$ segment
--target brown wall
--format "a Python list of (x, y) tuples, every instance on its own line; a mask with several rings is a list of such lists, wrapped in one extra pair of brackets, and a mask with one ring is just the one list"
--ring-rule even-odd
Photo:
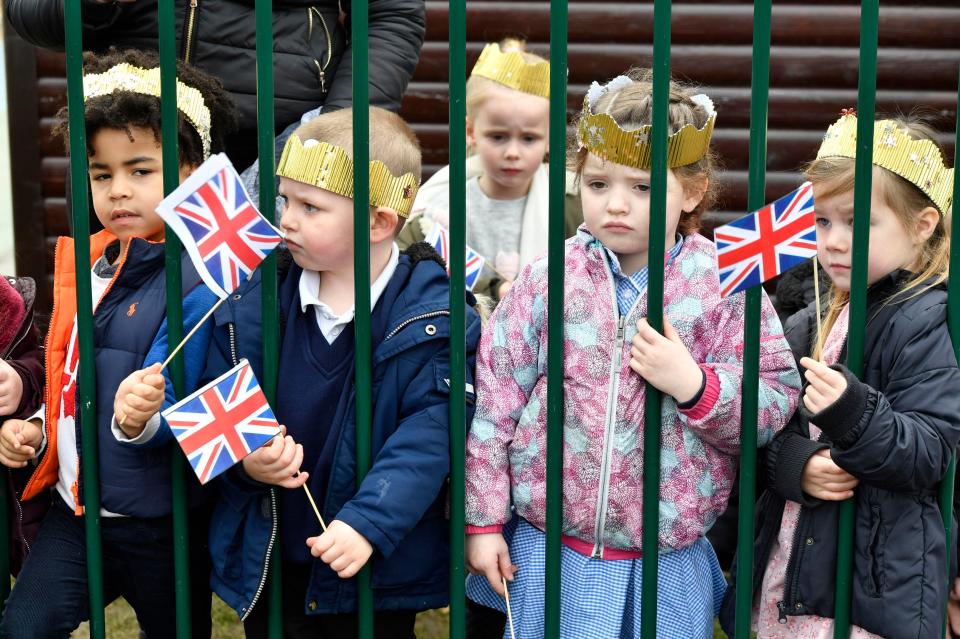
[[(855, 106), (858, 62), (859, 5), (856, 1), (780, 0), (774, 3), (769, 124), (767, 197), (770, 201), (800, 183), (796, 168), (813, 156), (827, 125), (837, 118), (841, 108)], [(752, 25), (752, 2), (674, 2), (671, 71), (700, 85), (715, 101), (719, 114), (714, 140), (724, 165), (722, 198), (709, 224), (746, 212)], [(10, 91), (15, 149), (16, 190), (18, 269), (47, 283), (43, 296), (49, 298), (53, 237), (68, 232), (64, 189), (67, 164), (61, 146), (48, 137), (52, 116), (65, 100), (64, 64), (61, 54), (30, 50), (13, 38), (6, 45), (18, 53), (7, 72), (18, 77), (18, 89)], [(923, 2), (884, 2), (881, 8), (877, 113), (909, 113), (917, 109), (931, 118), (952, 158), (960, 58), (960, 9), (953, 0), (931, 0)], [(573, 117), (579, 110), (588, 83), (608, 79), (631, 66), (650, 65), (652, 53), (652, 3), (636, 1), (570, 1), (568, 114)], [(427, 37), (419, 66), (404, 99), (402, 115), (413, 124), (423, 146), (427, 174), (447, 162), (447, 2), (429, 1)], [(468, 63), (471, 67), (484, 43), (510, 35), (525, 35), (534, 51), (547, 54), (549, 1), (468, 1)]]

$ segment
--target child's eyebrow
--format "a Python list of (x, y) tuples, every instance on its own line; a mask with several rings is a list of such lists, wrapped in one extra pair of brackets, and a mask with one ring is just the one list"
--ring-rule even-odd
[[(148, 163), (156, 163), (159, 161), (155, 158), (146, 156), (140, 156), (123, 161), (122, 166), (130, 166)], [(110, 166), (105, 163), (99, 162), (91, 162), (88, 166), (89, 169), (94, 170), (101, 170), (108, 169)]]

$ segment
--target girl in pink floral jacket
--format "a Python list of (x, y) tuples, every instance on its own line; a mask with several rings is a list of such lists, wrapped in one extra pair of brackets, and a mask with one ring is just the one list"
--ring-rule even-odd
[[(712, 622), (726, 587), (715, 556), (704, 535), (725, 508), (733, 483), (739, 451), (744, 295), (720, 298), (713, 244), (696, 233), (701, 212), (710, 204), (712, 160), (708, 141), (716, 115), (711, 100), (674, 83), (671, 87), (666, 253), (663, 336), (646, 324), (651, 100), (650, 73), (635, 71), (589, 91), (578, 129), (579, 150), (575, 158), (585, 222), (566, 244), (564, 331), (564, 454), (561, 636), (566, 637), (632, 637), (639, 634), (642, 532), (644, 395), (646, 381), (663, 392), (660, 486), (658, 637), (712, 637)], [(545, 495), (547, 276), (545, 257), (526, 267), (491, 318), (480, 343), (477, 362), (478, 402), (467, 445), (468, 596), (476, 603), (504, 610), (502, 577), (510, 581), (511, 609), (518, 637), (543, 637)], [(758, 442), (765, 446), (794, 412), (801, 382), (776, 314), (765, 296), (762, 310)]]

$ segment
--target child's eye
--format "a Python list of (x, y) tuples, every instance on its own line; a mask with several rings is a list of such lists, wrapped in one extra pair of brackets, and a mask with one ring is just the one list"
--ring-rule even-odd
[(133, 171), (133, 175), (142, 177), (150, 174), (154, 172), (153, 171), (149, 169), (134, 169)]
[(317, 212), (319, 209), (315, 206), (309, 203), (304, 203), (303, 208), (305, 212), (310, 213)]
[(592, 180), (587, 182), (588, 188), (595, 190), (599, 190), (606, 187), (606, 183), (600, 180)]
[(536, 142), (540, 140), (540, 136), (530, 135), (526, 135), (528, 136), (524, 136), (524, 141), (528, 143), (532, 143)]
[(827, 228), (830, 226), (830, 222), (828, 219), (821, 217), (816, 217), (815, 220), (816, 225), (822, 228)]
[(639, 183), (634, 186), (634, 188), (640, 192), (645, 193), (650, 191), (650, 185), (645, 183)]
[(110, 178), (110, 174), (106, 173), (98, 173), (100, 174), (95, 174), (91, 176), (92, 181), (103, 181)]
[(498, 133), (489, 133), (487, 136), (490, 140), (494, 141), (499, 142), (504, 140), (506, 136), (502, 134)]

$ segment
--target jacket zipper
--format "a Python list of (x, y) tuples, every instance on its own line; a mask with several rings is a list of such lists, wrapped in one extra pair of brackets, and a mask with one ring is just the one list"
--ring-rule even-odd
[(777, 605), (779, 613), (778, 616), (779, 623), (783, 624), (787, 623), (787, 613), (788, 601), (792, 605), (793, 593), (795, 589), (795, 584), (799, 579), (799, 575), (797, 570), (797, 566), (799, 551), (799, 543), (801, 535), (801, 526), (803, 522), (803, 509), (802, 506), (794, 532), (787, 564), (783, 598)]
[(327, 54), (325, 63), (321, 65), (321, 63), (314, 58), (314, 62), (317, 67), (320, 84), (322, 92), (327, 93), (325, 72), (332, 59), (332, 42), (331, 35), (326, 22), (319, 10), (314, 7), (310, 7), (307, 11), (308, 15), (308, 38), (312, 37), (313, 25), (313, 13), (315, 13), (319, 19), (325, 34), (327, 47)]
[(621, 316), (618, 320), (618, 328), (614, 347), (615, 351), (612, 364), (612, 374), (608, 394), (604, 435), (604, 449), (600, 472), (601, 482), (598, 497), (598, 505), (595, 529), (595, 543), (592, 554), (593, 558), (602, 559), (604, 547), (603, 536), (607, 512), (607, 504), (612, 451), (616, 418), (616, 401), (619, 383), (622, 354), (622, 345), (624, 333), (625, 317)]
[[(262, 594), (267, 579), (269, 566), (273, 548), (275, 544), (277, 534), (278, 522), (275, 491), (271, 488), (269, 491), (271, 506), (271, 531), (264, 559), (263, 569), (261, 573), (261, 577), (254, 595), (249, 605), (244, 612), (240, 621), (245, 621), (249, 616)], [(228, 328), (231, 358), (234, 366), (239, 365), (239, 360), (236, 345), (235, 323), (229, 322)]]
[(391, 338), (408, 325), (416, 321), (420, 320), (444, 315), (449, 316), (450, 314), (449, 310), (439, 310), (418, 315), (401, 322), (400, 324), (387, 334), (383, 341), (385, 341)]
[(195, 18), (198, 5), (198, 0), (190, 0), (189, 5), (184, 46), (184, 62), (189, 63), (190, 59), (194, 29)]

